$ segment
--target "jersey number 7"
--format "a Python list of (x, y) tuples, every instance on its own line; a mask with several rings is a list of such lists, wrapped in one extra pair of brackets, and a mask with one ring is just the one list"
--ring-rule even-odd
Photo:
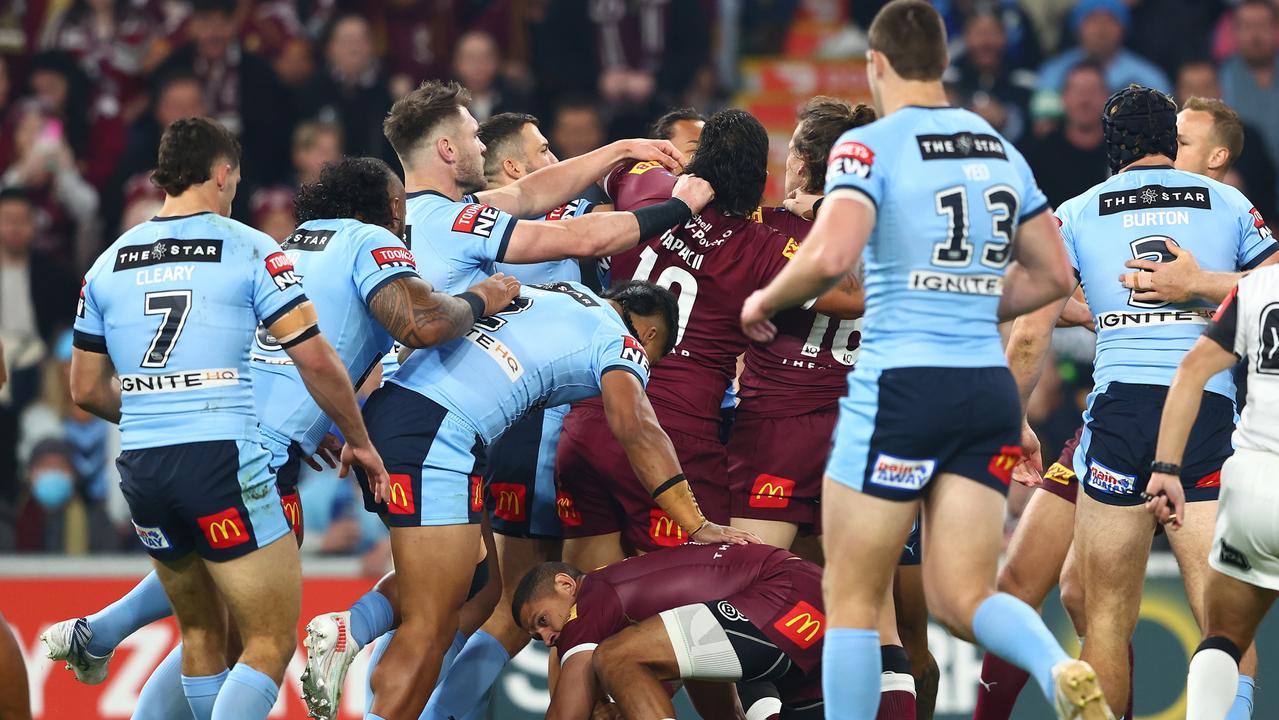
[(145, 354), (140, 366), (144, 368), (165, 368), (171, 353), (184, 328), (186, 320), (190, 312), (192, 294), (190, 290), (153, 291), (144, 295), (144, 314), (149, 315), (163, 315), (163, 319)]

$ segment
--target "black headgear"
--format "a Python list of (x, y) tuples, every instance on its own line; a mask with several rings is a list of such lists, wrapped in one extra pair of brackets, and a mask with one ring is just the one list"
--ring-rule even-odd
[(1102, 116), (1109, 167), (1113, 173), (1137, 160), (1150, 155), (1164, 155), (1174, 160), (1177, 154), (1176, 131), (1177, 105), (1168, 95), (1150, 88), (1134, 84), (1113, 94), (1106, 103)]

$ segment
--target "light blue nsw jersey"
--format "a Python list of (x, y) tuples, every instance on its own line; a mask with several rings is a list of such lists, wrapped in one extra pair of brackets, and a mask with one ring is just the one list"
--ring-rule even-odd
[[(1118, 281), (1121, 274), (1132, 271), (1123, 264), (1136, 258), (1168, 263), (1175, 257), (1167, 247), (1169, 242), (1192, 251), (1204, 271), (1234, 271), (1253, 267), (1275, 251), (1275, 244), (1259, 214), (1238, 190), (1203, 176), (1165, 167), (1136, 168), (1122, 172), (1063, 204), (1056, 213), (1071, 262), (1080, 279), (1096, 325), (1098, 339), (1093, 380), (1099, 388), (1111, 382), (1169, 385), (1183, 356), (1200, 336), (1216, 305), (1198, 300), (1175, 304), (1140, 301)], [(1212, 377), (1205, 389), (1234, 398), (1233, 381), (1227, 371)]]
[(620, 316), (609, 304), (580, 284), (567, 282), (541, 286), (523, 286), (520, 297), (505, 310), (477, 322), (463, 337), (445, 345), (414, 351), (390, 381), (431, 398), (473, 426), (486, 443), (492, 441), (533, 408), (561, 405), (600, 395), (602, 374), (615, 369), (630, 371), (647, 384), (649, 363), (641, 345), (628, 331)]
[(865, 251), (866, 309), (858, 367), (874, 370), (902, 367), (989, 367), (1006, 365), (997, 328), (997, 309), (1018, 223), (1048, 209), (1046, 200), (1021, 154), (980, 117), (963, 109), (906, 107), (881, 120), (846, 132), (831, 151), (825, 192), (855, 191), (876, 207), (877, 220)]
[(307, 298), (288, 258), (269, 236), (213, 212), (189, 216), (152, 219), (126, 232), (99, 257), (85, 277), (75, 323), (76, 344), (83, 349), (108, 352), (119, 376), (122, 395), (122, 448), (127, 450), (214, 440), (259, 440), (248, 358), (258, 324), (270, 325)]
[[(282, 245), (318, 314), (320, 330), (335, 349), (353, 382), (360, 382), (392, 345), (392, 338), (368, 310), (368, 302), (386, 283), (401, 277), (417, 275), (414, 259), (401, 240), (384, 228), (349, 219), (323, 219), (303, 223)], [(292, 440), (308, 455), (312, 454), (332, 423), (311, 397), (290, 359), (263, 327), (258, 329), (251, 357), (257, 407), (264, 435), (286, 448)]]
[[(523, 284), (540, 284), (566, 281), (578, 283), (581, 279), (581, 266), (576, 258), (563, 259), (529, 264), (497, 263), (495, 270), (517, 278)], [(585, 198), (578, 198), (534, 220), (541, 221), (553, 221), (579, 217), (590, 212), (593, 204)]]

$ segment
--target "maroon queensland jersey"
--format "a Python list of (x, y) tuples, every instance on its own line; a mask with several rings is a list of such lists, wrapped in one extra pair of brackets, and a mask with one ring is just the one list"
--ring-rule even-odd
[(735, 608), (790, 657), (806, 673), (820, 661), (820, 644), (826, 625), (821, 603), (820, 568), (785, 551), (768, 545), (710, 545), (688, 544), (633, 557), (590, 573), (581, 579), (575, 604), (555, 643), (561, 664), (577, 652), (592, 650), (600, 643), (629, 626), (678, 607), (728, 599)]
[[(798, 247), (798, 242), (748, 218), (729, 217), (712, 207), (659, 237), (612, 257), (611, 272), (614, 282), (627, 279), (648, 280), (676, 292), (679, 306), (679, 329), (674, 351), (654, 365), (647, 391), (662, 426), (700, 437), (718, 437), (721, 401), (736, 371), (736, 357), (743, 353), (750, 342), (740, 329), (740, 312), (747, 296), (777, 275)], [(676, 178), (655, 161), (620, 165), (606, 180), (606, 189), (618, 210), (633, 210), (669, 199)]]
[[(861, 319), (839, 320), (802, 308), (792, 308), (778, 314), (773, 320), (777, 330), (777, 337), (769, 344), (752, 343), (747, 349), (739, 382), (740, 412), (769, 417), (791, 417), (836, 407), (839, 399), (846, 393), (846, 378), (859, 352)], [(782, 208), (762, 208), (756, 212), (756, 220), (788, 236), (793, 242), (802, 243), (813, 224)]]

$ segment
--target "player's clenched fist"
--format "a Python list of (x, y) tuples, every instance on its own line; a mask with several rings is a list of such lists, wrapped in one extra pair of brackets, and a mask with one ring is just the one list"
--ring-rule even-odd
[(773, 313), (766, 305), (763, 290), (757, 290), (748, 297), (744, 303), (741, 315), (741, 323), (744, 334), (752, 340), (758, 342), (771, 342), (776, 335), (777, 329), (770, 320)]
[(693, 213), (699, 213), (714, 199), (715, 195), (714, 189), (708, 181), (694, 175), (682, 175), (676, 183), (672, 191), (672, 197), (679, 199), (689, 206)]
[(499, 272), (472, 286), (468, 291), (474, 293), (484, 300), (485, 305), (484, 316), (486, 317), (494, 314), (505, 308), (519, 295), (520, 283), (518, 279)]

